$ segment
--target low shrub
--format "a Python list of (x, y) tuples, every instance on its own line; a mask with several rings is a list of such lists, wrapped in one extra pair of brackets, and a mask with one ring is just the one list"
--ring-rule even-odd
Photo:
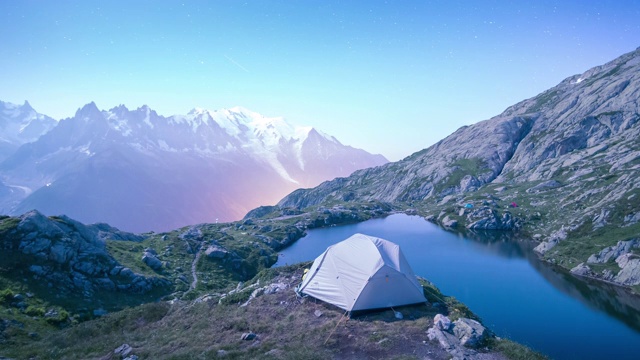
[(26, 308), (25, 313), (26, 314), (30, 316), (35, 316), (42, 317), (44, 316), (46, 312), (44, 308), (30, 305)]
[(7, 288), (0, 291), (0, 303), (8, 303), (12, 300), (15, 295), (13, 291), (11, 289)]

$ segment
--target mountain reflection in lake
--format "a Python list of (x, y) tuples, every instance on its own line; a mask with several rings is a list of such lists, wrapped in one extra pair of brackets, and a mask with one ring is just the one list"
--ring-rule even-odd
[(398, 214), (381, 219), (376, 219), (357, 224), (312, 230), (307, 235), (282, 252), (275, 266), (313, 260), (329, 246), (358, 232), (387, 239), (399, 244), (415, 273), (428, 279), (439, 287), (445, 294), (454, 296), (469, 306), (496, 333), (527, 345), (556, 359), (601, 359), (606, 358), (637, 359), (637, 345), (640, 340), (640, 299), (621, 288), (597, 282), (577, 279), (561, 269), (540, 261), (532, 250), (534, 244), (515, 237), (511, 232), (465, 232), (464, 235), (447, 232), (419, 217)]

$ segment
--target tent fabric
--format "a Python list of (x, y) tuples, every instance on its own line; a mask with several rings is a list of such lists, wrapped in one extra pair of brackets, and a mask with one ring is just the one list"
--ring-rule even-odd
[(309, 295), (348, 311), (355, 311), (390, 307), (425, 302), (422, 288), (397, 244), (383, 239), (361, 234), (355, 234), (347, 239), (329, 247), (319, 256), (315, 260), (309, 271), (299, 287), (299, 292)]

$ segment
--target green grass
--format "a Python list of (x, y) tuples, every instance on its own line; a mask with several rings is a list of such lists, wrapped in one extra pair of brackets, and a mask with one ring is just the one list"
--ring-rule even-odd
[(594, 273), (601, 274), (605, 270), (609, 270), (615, 275), (617, 275), (620, 270), (620, 268), (618, 264), (613, 260), (615, 259), (611, 259), (611, 260), (605, 263), (599, 264), (588, 264), (588, 265), (592, 270)]
[(537, 112), (541, 110), (548, 104), (559, 94), (559, 90), (550, 90), (552, 91), (547, 91), (539, 95), (535, 98), (535, 102), (532, 106), (527, 109), (527, 113), (532, 113)]
[(585, 82), (584, 82), (586, 86), (590, 86), (591, 85), (597, 81), (611, 76), (614, 75), (618, 72), (619, 72), (622, 67), (623, 64), (619, 64), (607, 72), (596, 77), (592, 77), (585, 80)]
[(462, 179), (467, 175), (478, 176), (483, 171), (488, 170), (485, 161), (479, 158), (461, 158), (463, 159), (458, 159), (448, 166), (453, 170), (442, 182), (435, 184), (435, 191), (440, 192), (449, 188), (459, 186)]
[[(433, 284), (423, 281), (426, 296), (434, 302), (442, 300), (443, 306), (420, 305), (398, 308), (405, 316), (405, 320), (397, 320), (391, 310), (376, 311), (345, 319), (342, 310), (310, 298), (298, 299), (292, 289), (310, 262), (284, 267), (262, 270), (244, 285), (260, 282), (261, 287), (273, 281), (287, 283), (290, 287), (283, 292), (256, 297), (247, 308), (238, 306), (252, 290), (248, 289), (233, 301), (192, 303), (178, 302), (172, 305), (166, 302), (149, 303), (133, 307), (56, 331), (39, 330), (38, 338), (29, 337), (28, 330), (12, 329), (16, 333), (3, 348), (0, 355), (15, 358), (75, 359), (102, 358), (113, 353), (114, 349), (126, 342), (134, 348), (133, 353), (142, 358), (188, 359), (197, 358), (243, 359), (247, 358), (282, 359), (309, 359), (348, 358), (356, 354), (368, 357), (396, 359), (428, 356), (429, 346), (438, 347), (435, 343), (424, 344), (425, 332), (436, 313), (446, 313), (455, 320), (459, 315), (478, 319), (463, 305), (453, 298), (443, 295)], [(258, 334), (259, 341), (242, 341), (239, 336), (250, 331)], [(517, 344), (505, 345), (501, 341), (495, 345), (518, 355)], [(316, 311), (323, 312), (320, 317), (315, 316)], [(523, 354), (535, 354), (529, 350)]]
[[(640, 211), (640, 189), (635, 189), (625, 194), (620, 201), (615, 202), (613, 208), (611, 208), (607, 220), (607, 225), (594, 230), (592, 222), (589, 220), (582, 223), (578, 228), (573, 231), (568, 233), (567, 239), (561, 242), (549, 253), (544, 256), (548, 259), (554, 259), (561, 265), (570, 269), (580, 263), (585, 261), (591, 255), (599, 252), (606, 247), (615, 245), (619, 241), (625, 241), (637, 237), (640, 232), (640, 223), (625, 226), (624, 219), (626, 215)], [(603, 264), (595, 267), (600, 272), (606, 268), (618, 273), (617, 264)]]
[(419, 279), (421, 286), (422, 284), (424, 294), (429, 303), (439, 303), (445, 306), (446, 311), (444, 311), (444, 315), (446, 315), (453, 321), (454, 321), (460, 318), (469, 318), (481, 322), (480, 318), (470, 310), (467, 306), (460, 302), (455, 297), (443, 295), (438, 288), (427, 280), (421, 278)]
[(526, 346), (512, 341), (504, 338), (499, 340), (495, 339), (490, 340), (490, 346), (495, 349), (503, 353), (508, 359), (515, 360), (545, 360), (549, 358), (542, 354), (538, 353)]
[(0, 220), (0, 236), (4, 236), (7, 232), (16, 228), (20, 221), (20, 219), (16, 217), (5, 217), (3, 216)]

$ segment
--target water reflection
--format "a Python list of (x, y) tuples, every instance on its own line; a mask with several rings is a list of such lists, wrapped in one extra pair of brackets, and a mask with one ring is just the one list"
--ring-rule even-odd
[(329, 246), (358, 232), (387, 239), (399, 244), (415, 273), (432, 281), (445, 293), (456, 297), (466, 304), (483, 319), (488, 326), (498, 334), (528, 345), (557, 359), (611, 358), (624, 359), (636, 359), (637, 344), (640, 340), (640, 298), (619, 287), (576, 278), (561, 269), (540, 260), (533, 251), (535, 244), (509, 232), (489, 232), (467, 231), (455, 234), (447, 232), (419, 217), (402, 215), (393, 215), (386, 218), (349, 225), (309, 231), (308, 235), (283, 251), (276, 266), (314, 259)]
[(551, 284), (557, 289), (586, 305), (592, 308), (605, 312), (609, 315), (614, 317), (636, 331), (640, 331), (640, 297), (621, 287), (585, 278), (577, 278), (569, 273), (565, 270), (553, 265), (538, 260), (531, 262), (532, 266)]
[(537, 244), (522, 237), (517, 233), (498, 231), (472, 231), (468, 230), (457, 234), (483, 244), (500, 256), (511, 258), (512, 257), (526, 258), (533, 268), (541, 274), (556, 289), (568, 295), (593, 309), (603, 311), (619, 320), (636, 331), (640, 331), (640, 296), (635, 295), (625, 288), (587, 278), (575, 277), (563, 268), (540, 260), (533, 250)]
[(528, 258), (533, 257), (537, 259), (533, 253), (533, 249), (536, 244), (524, 238), (519, 237), (517, 233), (502, 231), (488, 231), (466, 230), (463, 232), (458, 232), (458, 235), (485, 245), (489, 249), (493, 250), (498, 255), (510, 258)]

